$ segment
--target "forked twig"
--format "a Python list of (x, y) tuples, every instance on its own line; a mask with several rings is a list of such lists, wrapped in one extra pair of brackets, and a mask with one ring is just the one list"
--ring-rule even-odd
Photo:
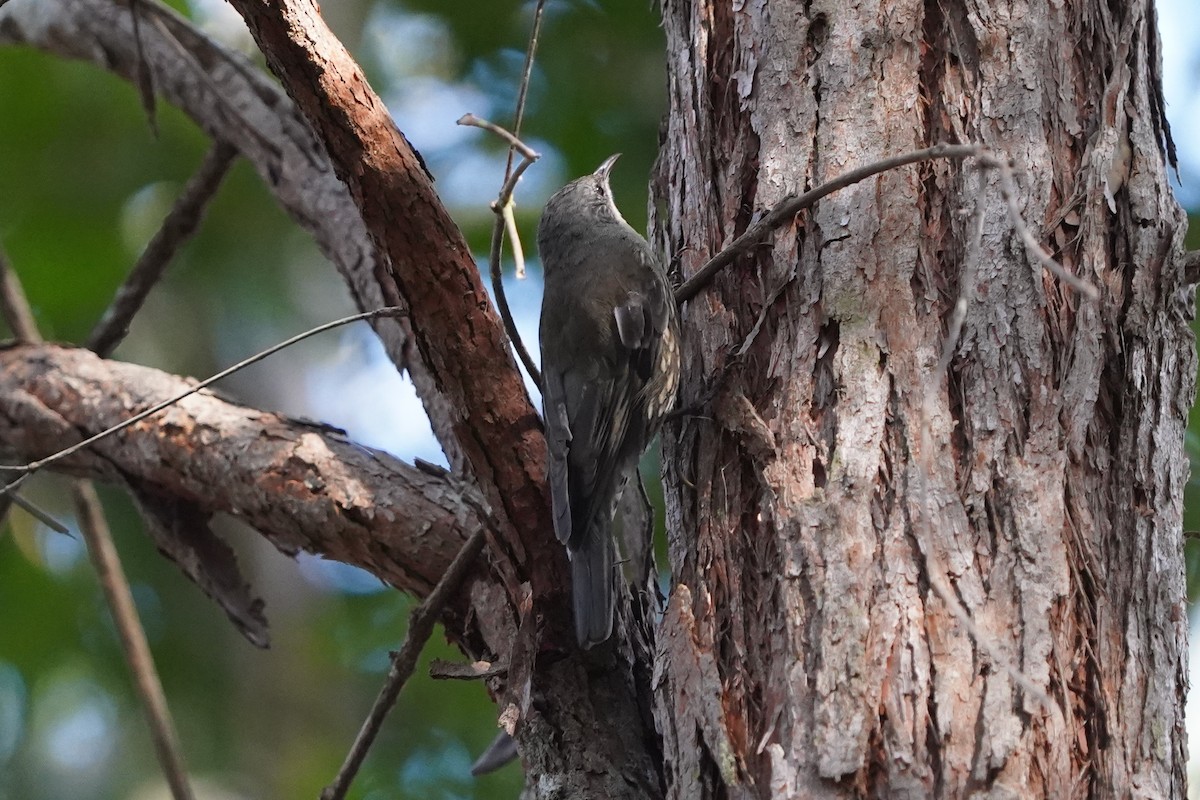
[(395, 703), (406, 682), (414, 671), (418, 657), (433, 631), (434, 626), (447, 602), (456, 591), (482, 550), (485, 541), (486, 529), (481, 527), (470, 536), (430, 594), (411, 613), (406, 637), (399, 651), (393, 652), (389, 672), (382, 688), (334, 780), (320, 795), (321, 800), (341, 800), (345, 798), (351, 784), (381, 728), (383, 722)]
[(823, 197), (873, 176), (902, 166), (941, 158), (952, 159), (979, 158), (981, 166), (998, 168), (1001, 176), (1001, 192), (1007, 204), (1012, 224), (1031, 255), (1056, 276), (1093, 300), (1098, 297), (1098, 291), (1090, 283), (1070, 273), (1045, 253), (1025, 224), (1016, 205), (1011, 166), (979, 145), (940, 145), (882, 159), (847, 172), (801, 195), (784, 199), (730, 244), (698, 269), (675, 293), (676, 304), (682, 304), (693, 298), (722, 270), (761, 241), (767, 234), (784, 224), (801, 211), (810, 207)]
[[(540, 155), (518, 139), (522, 126), (534, 60), (541, 29), (545, 0), (537, 0), (518, 93), (512, 132), (471, 114), (464, 115), (457, 124), (477, 126), (494, 133), (509, 141), (504, 183), (497, 200), (491, 205), (498, 218), (494, 225), (489, 257), (491, 282), (497, 306), (507, 333), (518, 356), (534, 384), (541, 389), (541, 374), (525, 346), (516, 328), (503, 286), (502, 255), (503, 240), (506, 230), (512, 243), (516, 278), (525, 278), (524, 257), (514, 217), (512, 196), (519, 177)], [(519, 152), (524, 158), (514, 169), (514, 155)]]
[(540, 371), (524, 344), (518, 332), (503, 288), (501, 263), (503, 239), (506, 228), (511, 230), (510, 235), (514, 243), (514, 256), (518, 257), (517, 272), (523, 274), (523, 260), (518, 259), (521, 250), (512, 215), (512, 199), (516, 184), (523, 173), (540, 155), (522, 142), (512, 133), (495, 124), (471, 114), (466, 114), (458, 120), (458, 124), (482, 128), (504, 138), (510, 145), (510, 152), (520, 152), (522, 159), (507, 177), (497, 199), (491, 204), (496, 217), (493, 229), (489, 259), (493, 291), (502, 320), (513, 347), (534, 384), (540, 389), (542, 384)]

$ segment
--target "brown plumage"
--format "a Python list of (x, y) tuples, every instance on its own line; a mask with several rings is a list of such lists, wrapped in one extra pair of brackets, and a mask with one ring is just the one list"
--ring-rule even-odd
[(556, 535), (566, 545), (571, 562), (575, 626), (579, 645), (587, 648), (610, 637), (613, 617), (614, 547), (610, 530), (616, 502), (629, 474), (674, 404), (679, 378), (678, 322), (671, 288), (649, 244), (626, 223), (614, 204), (608, 178), (617, 156), (612, 156), (593, 173), (570, 183), (549, 199), (539, 223), (538, 244), (546, 280), (540, 327), (543, 409), (549, 455), (549, 479)]

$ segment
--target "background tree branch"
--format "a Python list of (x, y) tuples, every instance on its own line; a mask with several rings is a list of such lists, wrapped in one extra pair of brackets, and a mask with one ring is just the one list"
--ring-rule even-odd
[[(342, 275), (361, 310), (390, 304), (411, 307), (412, 293), (420, 295), (423, 327), (415, 337), (413, 318), (372, 321), (392, 361), (411, 375), (446, 457), (457, 469), (467, 465), (502, 522), (512, 519), (518, 537), (512, 559), (522, 564), (534, 548), (543, 567), (535, 575), (537, 595), (556, 595), (566, 583), (562, 552), (545, 534), (548, 514), (544, 496), (540, 422), (530, 403), (468, 248), (431, 188), (427, 175), (348, 55), (314, 14), (305, 22), (325, 29), (329, 48), (341, 51), (339, 68), (357, 76), (358, 93), (325, 96), (329, 111), (326, 134), (362, 114), (378, 146), (396, 144), (409, 154), (402, 163), (375, 165), (375, 183), (358, 191), (395, 200), (375, 217), (377, 232), (401, 255), (384, 266), (346, 184), (339, 179), (324, 146), (280, 87), (243, 56), (215, 42), (172, 11), (152, 2), (137, 4), (150, 24), (141, 24), (142, 54), (150, 65), (157, 90), (212, 136), (231, 143), (251, 164), (284, 210), (311, 234)], [(16, 0), (0, 9), (0, 43), (24, 43), (60, 56), (87, 60), (137, 84), (138, 56), (129, 7), (109, 0), (52, 0), (47, 4)], [(345, 130), (333, 139), (345, 168), (357, 171), (364, 146)], [(309, 81), (306, 50), (300, 44), (291, 57), (301, 83)], [(258, 18), (268, 31), (281, 24), (263, 11)], [(409, 275), (403, 292), (392, 273)], [(360, 101), (373, 97), (370, 116)]]
[(234, 2), (273, 69), (324, 144), (337, 173), (348, 186), (370, 233), (391, 268), (389, 283), (409, 305), (416, 353), (429, 370), (437, 391), (455, 410), (450, 440), (435, 426), (453, 468), (474, 478), (503, 525), (512, 524), (510, 541), (519, 564), (535, 558), (542, 566), (529, 574), (535, 597), (559, 596), (565, 581), (565, 558), (547, 533), (548, 515), (544, 486), (544, 447), (538, 418), (530, 402), (497, 315), (487, 296), (469, 246), (433, 190), (430, 175), (368, 83), (359, 66), (325, 24), (315, 3), (302, 0), (266, 6), (255, 2)]
[[(211, 136), (232, 145), (251, 165), (282, 208), (308, 233), (342, 276), (357, 307), (362, 311), (404, 303), (390, 286), (357, 207), (343, 182), (336, 176), (326, 151), (280, 86), (243, 55), (216, 42), (173, 11), (154, 2), (141, 2), (136, 7), (149, 18), (138, 28), (142, 47), (136, 47), (129, 6), (109, 0), (16, 0), (0, 8), (0, 44), (24, 44), (61, 57), (85, 61), (137, 85), (140, 56), (150, 65), (156, 90)], [(420, 361), (412, 358), (408, 319), (390, 318), (371, 321), (391, 361), (411, 375), (443, 447), (453, 459), (454, 441), (449, 428), (453, 414), (434, 389), (431, 376)]]
[[(305, 551), (359, 566), (398, 588), (422, 596), (431, 589), (470, 533), (481, 526), (478, 493), (448, 476), (410, 466), (386, 454), (351, 443), (335, 429), (260, 411), (201, 392), (59, 464), (63, 471), (108, 482), (135, 480), (166, 495), (187, 500), (207, 512), (227, 512), (253, 526), (285, 554)], [(146, 367), (101, 359), (86, 350), (52, 345), (13, 345), (0, 350), (0, 448), (10, 460), (28, 460), (47, 455), (122, 420), (134, 409), (149, 406), (187, 388), (186, 380)]]

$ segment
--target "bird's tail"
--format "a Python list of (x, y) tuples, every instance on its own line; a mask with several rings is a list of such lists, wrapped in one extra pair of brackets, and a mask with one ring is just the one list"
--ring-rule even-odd
[(582, 546), (570, 550), (572, 577), (574, 616), (577, 641), (585, 649), (607, 640), (612, 633), (614, 604), (613, 595), (613, 545), (606, 529), (588, 531), (582, 538)]

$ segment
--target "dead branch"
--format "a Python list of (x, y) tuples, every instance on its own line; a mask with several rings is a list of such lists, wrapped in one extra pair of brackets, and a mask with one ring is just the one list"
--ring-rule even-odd
[[(351, 443), (336, 430), (241, 406), (203, 391), (126, 430), (68, 458), (56, 466), (66, 472), (112, 482), (127, 478), (150, 484), (165, 493), (191, 500), (208, 512), (227, 512), (249, 523), (286, 554), (304, 550), (364, 568), (398, 588), (424, 597), (432, 588), (468, 535), (482, 525), (477, 494), (448, 477), (435, 477), (383, 453)], [(124, 420), (131, 409), (147, 407), (190, 388), (188, 381), (150, 368), (100, 359), (85, 349), (21, 345), (0, 349), (0, 449), (7, 455), (32, 460)]]

